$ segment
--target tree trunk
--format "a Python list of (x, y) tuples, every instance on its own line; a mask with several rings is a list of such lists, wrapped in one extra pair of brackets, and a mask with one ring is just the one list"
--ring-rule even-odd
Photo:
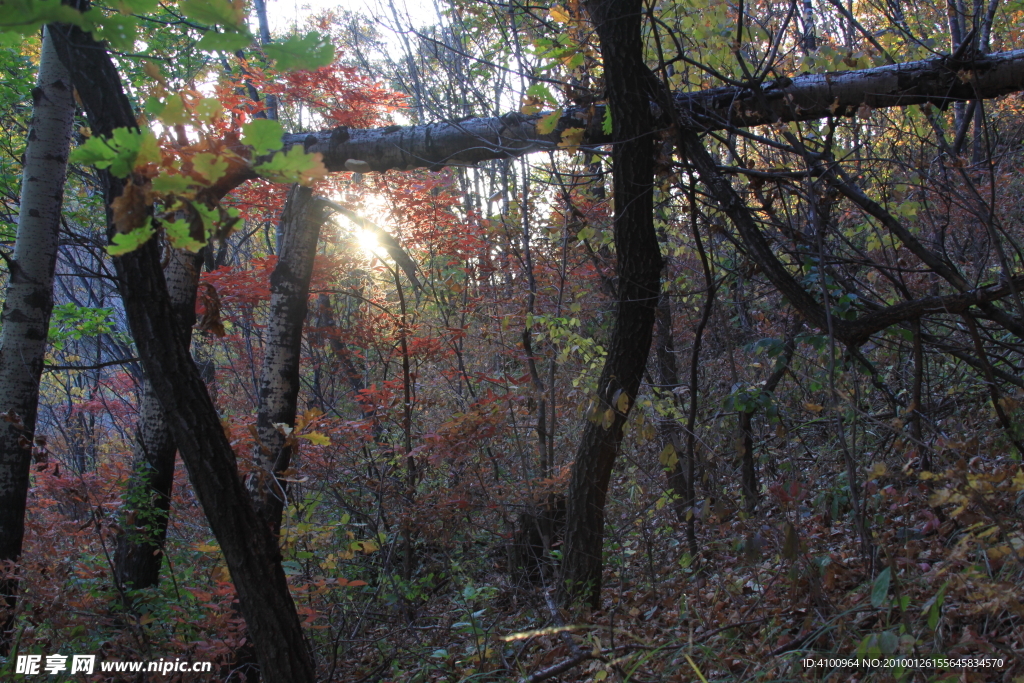
[[(38, 394), (53, 303), (53, 282), (57, 253), (63, 194), (75, 107), (69, 75), (57, 57), (49, 31), (44, 31), (37, 86), (32, 92), (34, 107), (24, 159), (18, 228), (13, 258), (7, 258), (10, 275), (2, 316), (0, 339), (0, 478), (0, 563), (17, 563), (21, 553), (24, 533), (24, 519), (38, 402)], [(0, 584), (9, 612), (3, 620), (0, 648), (5, 654), (9, 644), (8, 631), (13, 615), (18, 584), (16, 568), (8, 566)]]
[[(316, 673), (287, 584), (276, 540), (257, 514), (238, 475), (235, 456), (204, 383), (182, 339), (184, 325), (171, 302), (160, 264), (158, 241), (152, 239), (138, 249), (114, 260), (125, 311), (144, 369), (168, 417), (168, 421), (195, 490), (227, 562), (264, 679), (270, 683), (313, 683)], [(136, 128), (135, 119), (116, 70), (104, 46), (75, 26), (52, 25), (58, 54), (70, 73), (85, 109), (94, 135), (107, 136), (118, 127)], [(110, 225), (112, 201), (123, 193), (126, 182), (111, 176), (108, 171), (100, 171)]]
[[(756, 461), (753, 450), (753, 437), (752, 422), (757, 410), (756, 406), (747, 410), (740, 410), (739, 415), (738, 436), (740, 443), (741, 454), (742, 488), (747, 512), (753, 513), (758, 505), (760, 488), (757, 471)], [(777, 361), (771, 374), (764, 384), (762, 391), (772, 395), (788, 369), (795, 351), (797, 334), (802, 326), (802, 320), (796, 318), (786, 338), (782, 355)]]
[[(944, 57), (853, 71), (796, 76), (767, 84), (757, 93), (748, 88), (730, 86), (674, 94), (674, 104), (680, 120), (703, 130), (757, 126), (776, 122), (817, 120), (828, 117), (855, 116), (863, 107), (882, 108), (930, 103), (942, 109), (952, 102), (991, 98), (1024, 90), (1024, 49), (959, 60)], [(329, 171), (344, 171), (348, 160), (365, 161), (373, 171), (473, 164), (484, 160), (512, 158), (536, 151), (556, 149), (564, 129), (584, 127), (584, 145), (606, 144), (611, 140), (602, 132), (603, 108), (599, 105), (591, 116), (589, 109), (566, 107), (557, 127), (548, 135), (537, 133), (536, 124), (550, 111), (527, 116), (516, 113), (490, 118), (473, 118), (462, 121), (360, 130), (344, 128), (285, 135), (285, 146), (304, 145), (310, 152), (320, 152)], [(645, 94), (637, 103), (651, 101)]]
[(311, 188), (295, 185), (289, 194), (281, 220), (279, 258), (271, 279), (271, 294), (264, 359), (260, 385), (257, 427), (259, 440), (256, 459), (262, 468), (249, 487), (254, 493), (254, 504), (275, 537), (279, 535), (282, 515), (286, 498), (287, 483), (278, 479), (278, 475), (289, 467), (295, 448), (295, 439), (286, 437), (275, 425), (283, 424), (293, 428), (297, 412), (302, 331), (307, 312), (310, 281), (321, 226), (327, 218), (329, 209), (326, 203), (313, 197)]
[(578, 448), (567, 495), (566, 536), (564, 545), (561, 588), (563, 601), (585, 600), (596, 609), (600, 601), (604, 513), (604, 504), (613, 466), (622, 437), (622, 427), (637, 396), (650, 349), (660, 286), (662, 260), (653, 222), (653, 173), (654, 143), (649, 86), (652, 76), (643, 61), (641, 35), (641, 3), (637, 0), (593, 0), (587, 5), (600, 39), (613, 125), (614, 225), (619, 291), (616, 320), (595, 403)]
[[(657, 361), (659, 388), (659, 392), (667, 392), (667, 398), (681, 414), (682, 404), (677, 393), (680, 384), (677, 359), (675, 355), (671, 303), (669, 292), (663, 292), (660, 298), (656, 314), (657, 323), (654, 343)], [(676, 458), (665, 463), (667, 484), (673, 496), (673, 507), (680, 521), (685, 521), (686, 505), (686, 481), (682, 466), (682, 430), (679, 420), (679, 415), (673, 414), (666, 417), (657, 416), (657, 427), (660, 438), (665, 448), (671, 447)]]
[[(177, 446), (171, 434), (166, 415), (150, 382), (146, 379), (139, 411), (132, 480), (129, 485), (127, 529), (118, 536), (114, 557), (115, 578), (119, 585), (129, 588), (139, 589), (157, 585), (166, 535)], [(195, 303), (201, 260), (199, 255), (174, 249), (164, 273), (171, 301), (183, 323), (181, 343), (188, 349), (191, 342), (191, 329), (195, 321)]]

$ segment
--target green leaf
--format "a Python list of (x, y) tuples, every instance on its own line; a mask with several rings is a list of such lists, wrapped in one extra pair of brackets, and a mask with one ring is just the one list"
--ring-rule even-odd
[(150, 217), (147, 217), (146, 222), (142, 225), (127, 233), (119, 233), (115, 234), (112, 240), (113, 244), (107, 246), (106, 249), (111, 256), (120, 256), (133, 251), (150, 239), (155, 232), (152, 226), (152, 221)]
[(913, 341), (913, 331), (897, 327), (890, 327), (885, 330), (886, 333), (903, 339), (907, 341)]
[(158, 0), (117, 0), (115, 4), (121, 13), (130, 13), (143, 14), (153, 12), (157, 9)]
[(172, 222), (163, 222), (164, 232), (172, 246), (175, 248), (185, 249), (194, 253), (199, 251), (207, 242), (194, 239), (191, 233), (189, 222), (183, 219), (179, 219)]
[(941, 609), (944, 603), (945, 592), (948, 585), (948, 581), (940, 587), (937, 594), (925, 604), (925, 609), (922, 611), (927, 614), (927, 622), (930, 629), (934, 631), (937, 627), (941, 614)]
[(606, 105), (605, 108), (604, 116), (602, 120), (602, 132), (606, 135), (611, 135), (613, 131), (612, 117), (611, 110), (610, 106)]
[(312, 70), (329, 64), (333, 61), (335, 52), (332, 44), (318, 33), (314, 31), (303, 37), (291, 36), (283, 42), (264, 45), (264, 53), (271, 59), (275, 61), (276, 68), (281, 71)]
[(137, 155), (133, 166), (139, 166), (150, 163), (154, 163), (159, 164), (162, 160), (162, 155), (157, 138), (151, 130), (147, 129), (142, 132), (142, 137)]
[(167, 105), (155, 96), (149, 96), (146, 100), (143, 106), (145, 113), (152, 117), (159, 117), (166, 107)]
[(528, 96), (532, 96), (538, 99), (548, 102), (553, 105), (557, 105), (558, 101), (551, 92), (547, 86), (541, 83), (535, 83), (527, 88), (526, 93)]
[(125, 51), (133, 49), (138, 33), (138, 21), (137, 17), (118, 14), (105, 15), (99, 10), (94, 8), (85, 13), (85, 20), (94, 24), (96, 28), (92, 32), (97, 39), (106, 40), (110, 46), (116, 50)]
[(197, 44), (197, 47), (202, 50), (209, 51), (235, 52), (252, 44), (254, 39), (251, 33), (244, 29), (242, 30), (227, 30), (223, 32), (218, 32), (214, 30), (207, 30)]
[(224, 176), (227, 171), (228, 165), (228, 161), (212, 153), (202, 153), (193, 157), (192, 161), (194, 170), (206, 178), (211, 185)]
[(879, 638), (879, 645), (884, 655), (892, 654), (896, 652), (899, 646), (899, 639), (897, 635), (891, 631), (884, 631)]
[(169, 96), (165, 105), (158, 118), (164, 123), (170, 126), (184, 124), (188, 118), (183, 99), (180, 95), (174, 94)]
[(282, 148), (283, 127), (278, 121), (267, 119), (255, 119), (243, 126), (243, 132), (242, 143), (253, 147), (256, 155), (263, 155)]
[(322, 169), (322, 163), (318, 154), (306, 154), (301, 146), (294, 146), (286, 152), (279, 152), (268, 162), (256, 165), (254, 169), (260, 174), (269, 180), (276, 182), (286, 183), (303, 182), (311, 172), (316, 173), (318, 164)]
[[(143, 135), (140, 131), (127, 128), (119, 128), (114, 130), (110, 138), (92, 137), (73, 151), (70, 157), (70, 161), (94, 166), (99, 169), (109, 168), (112, 175), (123, 178), (130, 174), (143, 147)], [(153, 142), (147, 142), (146, 147), (147, 160), (152, 158), (154, 138)]]
[(880, 608), (887, 598), (890, 584), (890, 568), (887, 567), (879, 573), (872, 585), (870, 600), (873, 607)]
[(85, 337), (94, 337), (101, 334), (109, 333), (115, 330), (115, 325), (110, 320), (114, 310), (110, 308), (98, 308), (80, 307), (73, 303), (55, 305), (51, 316), (47, 341), (58, 348), (63, 348), (63, 342), (69, 340), (79, 340)]
[(166, 173), (159, 175), (152, 180), (152, 189), (156, 192), (167, 194), (181, 194), (186, 192), (195, 181), (191, 177), (175, 174)]
[(206, 123), (210, 123), (219, 115), (223, 112), (223, 107), (219, 100), (212, 98), (203, 98), (195, 107), (195, 111), (197, 119)]
[(26, 35), (36, 32), (40, 25), (54, 22), (73, 24), (81, 27), (85, 23), (80, 12), (70, 7), (64, 6), (60, 0), (4, 0), (0, 5), (0, 31), (13, 31)]
[(114, 130), (112, 134), (111, 145), (118, 153), (110, 167), (110, 172), (117, 177), (125, 177), (129, 175), (134, 167), (135, 162), (142, 147), (143, 137), (141, 131), (122, 127)]
[(210, 235), (215, 234), (220, 215), (216, 207), (212, 208), (208, 207), (202, 202), (190, 202), (190, 204), (202, 220), (203, 224), (204, 235)]
[(118, 153), (101, 137), (91, 137), (71, 152), (69, 160), (74, 163), (94, 166), (101, 169), (109, 167)]
[(237, 29), (241, 28), (244, 17), (243, 11), (227, 0), (183, 0), (179, 5), (179, 9), (186, 18), (208, 25), (218, 25)]
[(557, 110), (541, 118), (537, 123), (535, 127), (538, 134), (547, 135), (553, 132), (557, 126), (562, 113), (562, 109), (557, 109)]

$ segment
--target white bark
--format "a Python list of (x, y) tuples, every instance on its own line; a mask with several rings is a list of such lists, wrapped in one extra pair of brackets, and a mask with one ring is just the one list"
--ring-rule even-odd
[(321, 227), (329, 215), (326, 202), (314, 197), (310, 188), (295, 184), (289, 194), (281, 220), (282, 238), (278, 262), (271, 277), (271, 297), (267, 323), (265, 353), (261, 375), (257, 423), (259, 442), (255, 460), (262, 465), (258, 476), (249, 482), (255, 505), (276, 536), (279, 532), (282, 512), (285, 505), (286, 483), (277, 479), (277, 475), (288, 468), (295, 448), (276, 427), (281, 423), (292, 427), (295, 423), (299, 390), (302, 331), (308, 308), (309, 289), (316, 249)]
[[(776, 122), (816, 120), (830, 116), (849, 117), (878, 108), (929, 103), (943, 108), (952, 102), (990, 98), (1024, 90), (1024, 49), (982, 56), (968, 62), (942, 58), (837, 73), (798, 76), (765, 84), (756, 93), (752, 88), (726, 87), (676, 94), (675, 102), (682, 121), (691, 123), (698, 129), (757, 126)], [(603, 106), (588, 110), (568, 108), (553, 133), (541, 135), (535, 125), (548, 112), (527, 116), (515, 113), (493, 118), (477, 118), (415, 126), (368, 129), (338, 129), (285, 136), (286, 146), (302, 145), (310, 152), (320, 152), (329, 171), (383, 171), (391, 169), (438, 168), (449, 165), (468, 165), (491, 159), (515, 157), (536, 151), (556, 148), (565, 129), (585, 127), (583, 145), (609, 144), (611, 138), (602, 133)]]
[(49, 33), (44, 32), (37, 87), (32, 91), (34, 106), (23, 168), (19, 222), (13, 258), (9, 259), (10, 277), (3, 309), (0, 337), (0, 412), (6, 414), (0, 424), (0, 560), (14, 560), (20, 555), (31, 452), (37, 411), (38, 393), (53, 302), (52, 291), (64, 186), (75, 108), (69, 75), (56, 56)]

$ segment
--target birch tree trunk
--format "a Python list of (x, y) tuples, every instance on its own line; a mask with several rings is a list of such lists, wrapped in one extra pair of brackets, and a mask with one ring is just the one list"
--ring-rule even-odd
[[(44, 31), (37, 86), (32, 92), (34, 107), (25, 154), (18, 229), (13, 257), (7, 259), (10, 275), (2, 316), (0, 339), (0, 457), (0, 563), (16, 563), (21, 553), (24, 533), (24, 519), (40, 382), (53, 300), (53, 286), (63, 194), (75, 107), (69, 75), (57, 57), (49, 32)], [(16, 569), (8, 564), (0, 586), (9, 610), (0, 639), (0, 649), (6, 651), (8, 643), (7, 632), (12, 619), (18, 584)]]
[(256, 460), (263, 466), (249, 490), (254, 493), (254, 504), (275, 537), (279, 535), (282, 515), (287, 495), (287, 483), (278, 479), (278, 475), (289, 467), (295, 448), (295, 439), (287, 437), (276, 425), (294, 426), (297, 412), (302, 331), (308, 308), (309, 288), (320, 230), (329, 213), (327, 203), (313, 197), (311, 188), (295, 185), (289, 194), (281, 220), (278, 262), (271, 277), (271, 294), (264, 362), (261, 377), (257, 423), (258, 443)]
[[(166, 536), (177, 448), (165, 413), (147, 377), (139, 410), (132, 480), (129, 486), (129, 510), (126, 517), (126, 530), (118, 536), (114, 560), (116, 581), (124, 587), (138, 589), (157, 585)], [(195, 303), (201, 259), (198, 255), (174, 249), (164, 271), (171, 302), (183, 324), (181, 343), (187, 348), (191, 342), (191, 329), (195, 321)]]

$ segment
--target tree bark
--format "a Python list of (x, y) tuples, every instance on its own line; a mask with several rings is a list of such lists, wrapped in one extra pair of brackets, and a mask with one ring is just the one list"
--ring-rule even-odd
[(652, 77), (643, 60), (641, 35), (641, 3), (637, 0), (592, 0), (587, 6), (599, 35), (613, 125), (614, 232), (619, 286), (616, 321), (593, 409), (584, 430), (572, 469), (567, 498), (567, 522), (560, 587), (563, 601), (584, 600), (596, 608), (600, 603), (605, 498), (622, 435), (622, 428), (637, 396), (650, 349), (659, 294), (662, 260), (653, 221), (653, 176), (654, 142), (649, 86)]
[[(654, 343), (658, 369), (659, 393), (663, 393), (671, 404), (681, 415), (682, 403), (676, 391), (681, 386), (674, 346), (671, 299), (668, 292), (662, 292), (656, 314), (657, 322)], [(657, 429), (664, 448), (671, 447), (675, 455), (675, 464), (666, 465), (666, 479), (673, 496), (672, 506), (681, 522), (685, 520), (687, 494), (686, 489), (686, 481), (681, 459), (683, 438), (683, 431), (679, 421), (679, 415), (672, 414), (666, 417), (657, 416)]]
[[(144, 384), (138, 419), (132, 479), (129, 485), (127, 529), (118, 536), (114, 559), (115, 579), (122, 587), (139, 589), (158, 585), (166, 535), (177, 448), (164, 411), (149, 379)], [(187, 349), (191, 342), (191, 329), (195, 322), (195, 305), (201, 256), (174, 249), (164, 273), (171, 301), (183, 325), (181, 342)]]
[[(760, 87), (760, 93), (749, 87), (724, 87), (674, 94), (674, 104), (680, 120), (702, 130), (757, 126), (778, 122), (815, 120), (830, 117), (853, 117), (865, 106), (872, 109), (928, 103), (943, 108), (954, 102), (991, 98), (1024, 90), (1024, 49), (960, 60), (944, 57), (861, 70), (784, 78)], [(527, 116), (515, 113), (492, 118), (474, 118), (415, 126), (360, 129), (339, 128), (284, 136), (286, 146), (305, 145), (309, 152), (321, 153), (328, 171), (345, 171), (348, 160), (364, 161), (373, 172), (392, 169), (439, 168), (449, 165), (467, 165), (493, 159), (513, 158), (539, 150), (556, 149), (565, 129), (585, 127), (582, 145), (605, 145), (612, 140), (602, 132), (603, 106), (592, 109), (566, 108), (555, 130), (547, 135), (537, 133), (536, 123), (550, 112)], [(638, 94), (643, 103), (651, 99)]]
[[(236, 458), (199, 371), (181, 340), (184, 325), (171, 302), (161, 268), (158, 241), (151, 240), (137, 250), (113, 259), (127, 318), (144, 368), (168, 417), (168, 421), (195, 490), (228, 565), (264, 679), (271, 683), (299, 683), (316, 681), (316, 673), (287, 584), (276, 540), (257, 514), (238, 475)], [(69, 71), (87, 113), (94, 135), (106, 136), (119, 127), (136, 128), (134, 116), (106, 47), (76, 27), (53, 25), (57, 53)], [(110, 226), (111, 220), (110, 203), (124, 192), (125, 181), (100, 171)]]
[(314, 197), (310, 188), (295, 184), (289, 194), (281, 220), (282, 230), (278, 261), (271, 278), (271, 294), (264, 359), (261, 377), (257, 425), (259, 441), (256, 460), (262, 467), (249, 488), (254, 492), (254, 504), (275, 538), (279, 535), (282, 515), (286, 498), (287, 483), (278, 479), (279, 475), (289, 467), (295, 448), (295, 439), (287, 437), (276, 425), (294, 426), (297, 412), (302, 331), (308, 308), (309, 288), (320, 230), (328, 215), (328, 204)]
[[(748, 410), (739, 410), (738, 435), (740, 443), (741, 467), (741, 486), (745, 501), (745, 506), (748, 513), (753, 513), (757, 507), (760, 489), (755, 456), (753, 450), (754, 446), (752, 422), (757, 410), (756, 406)], [(796, 319), (786, 337), (782, 355), (777, 361), (771, 374), (761, 390), (768, 394), (773, 394), (789, 367), (796, 349), (796, 336), (803, 323), (800, 319)]]
[[(0, 469), (0, 564), (17, 562), (21, 553), (24, 534), (24, 519), (38, 402), (38, 394), (53, 303), (53, 287), (63, 195), (75, 108), (70, 77), (57, 57), (49, 31), (44, 31), (37, 85), (32, 92), (34, 105), (24, 160), (18, 227), (13, 258), (6, 258), (10, 272), (2, 316), (0, 339)], [(10, 564), (0, 583), (0, 588), (9, 609), (0, 634), (0, 648), (5, 654), (9, 644), (8, 631), (13, 615), (18, 585), (16, 569)]]

